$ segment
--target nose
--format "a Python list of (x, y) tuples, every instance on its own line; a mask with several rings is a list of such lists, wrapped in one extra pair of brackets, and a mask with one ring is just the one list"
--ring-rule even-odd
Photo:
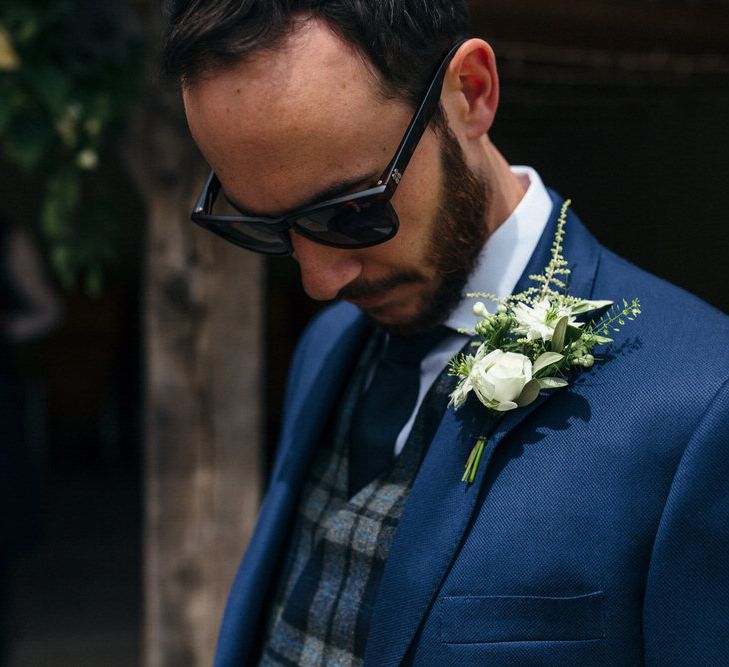
[(326, 246), (310, 240), (294, 232), (290, 232), (291, 240), (294, 249), (293, 256), (300, 266), (302, 285), (307, 295), (316, 300), (330, 300), (335, 298), (340, 290), (361, 274), (362, 270), (362, 264), (352, 251)]

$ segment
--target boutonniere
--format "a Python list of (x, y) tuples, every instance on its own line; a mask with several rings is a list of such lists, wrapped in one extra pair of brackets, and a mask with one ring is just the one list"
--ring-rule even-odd
[[(596, 360), (593, 351), (597, 346), (613, 342), (611, 335), (640, 314), (640, 300), (622, 301), (622, 306), (615, 306), (612, 301), (592, 301), (568, 294), (569, 263), (562, 256), (568, 200), (563, 204), (551, 252), (551, 259), (542, 274), (529, 276), (534, 285), (525, 291), (502, 299), (490, 294), (476, 293), (468, 297), (488, 299), (497, 304), (496, 312), (490, 313), (482, 302), (476, 302), (472, 310), (478, 319), (473, 329), (462, 332), (480, 337), (482, 342), (474, 342), (475, 354), (460, 354), (450, 362), (450, 374), (461, 378), (451, 395), (449, 404), (457, 411), (472, 392), (488, 410), (499, 415), (528, 405), (536, 399), (542, 390), (554, 390), (567, 386), (566, 374), (592, 367)], [(468, 484), (473, 483), (486, 443), (486, 437), (479, 437), (466, 463), (462, 480)], [(578, 322), (578, 316), (608, 308), (601, 318), (593, 322)]]

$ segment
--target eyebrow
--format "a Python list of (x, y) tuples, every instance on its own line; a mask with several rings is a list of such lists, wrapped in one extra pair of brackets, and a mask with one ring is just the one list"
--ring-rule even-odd
[(347, 179), (337, 180), (316, 193), (303, 203), (291, 208), (279, 215), (273, 215), (269, 213), (260, 213), (252, 209), (242, 206), (240, 206), (226, 195), (227, 200), (240, 210), (252, 215), (260, 215), (263, 217), (279, 217), (293, 211), (305, 208), (317, 203), (325, 201), (358, 190), (361, 186), (368, 185), (375, 188), (376, 181), (380, 176), (381, 172), (377, 171), (365, 175)]

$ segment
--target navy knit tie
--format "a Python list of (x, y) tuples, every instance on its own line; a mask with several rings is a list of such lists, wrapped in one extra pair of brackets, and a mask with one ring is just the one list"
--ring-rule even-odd
[(392, 466), (396, 439), (413, 412), (419, 391), (421, 363), (426, 354), (438, 344), (450, 331), (444, 326), (434, 330), (413, 336), (389, 336), (383, 357), (378, 364), (372, 381), (358, 403), (353, 415), (350, 429), (349, 482), (350, 497)]

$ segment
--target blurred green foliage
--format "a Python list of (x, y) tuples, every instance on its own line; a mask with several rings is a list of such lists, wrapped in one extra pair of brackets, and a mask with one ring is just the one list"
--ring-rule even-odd
[(43, 184), (42, 192), (28, 192), (26, 196), (40, 199), (40, 227), (49, 244), (51, 264), (62, 284), (69, 289), (81, 283), (89, 293), (101, 290), (103, 269), (113, 258), (119, 223), (113, 202), (114, 182), (104, 165), (115, 160), (124, 119), (136, 95), (142, 71), (144, 48), (131, 11), (125, 2), (103, 3), (87, 0), (2, 0), (0, 7), (0, 144), (6, 159)]

